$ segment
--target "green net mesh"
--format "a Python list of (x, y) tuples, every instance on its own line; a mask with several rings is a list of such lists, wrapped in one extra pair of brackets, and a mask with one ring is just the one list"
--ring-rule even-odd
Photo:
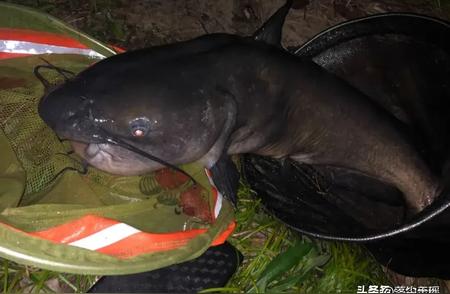
[(26, 172), (27, 177), (24, 198), (31, 193), (41, 191), (47, 188), (63, 170), (70, 168), (81, 170), (81, 165), (74, 159), (66, 155), (70, 151), (64, 144), (60, 144), (54, 134), (37, 118), (36, 107), (37, 99), (36, 95), (27, 90), (20, 89), (18, 90), (13, 89), (9, 91), (5, 90), (0, 91), (0, 97), (8, 97), (8, 99), (3, 99), (0, 111), (0, 125), (16, 154)]
[[(114, 176), (93, 168), (88, 168), (86, 174), (82, 174), (84, 168), (79, 157), (75, 155), (68, 141), (60, 141), (50, 128), (41, 120), (37, 112), (37, 105), (43, 94), (44, 87), (37, 78), (31, 75), (35, 66), (45, 62), (38, 57), (27, 57), (23, 58), (1, 61), (0, 75), (5, 76), (9, 75), (10, 70), (13, 66), (16, 75), (5, 80), (2, 84), (0, 91), (0, 126), (21, 164), (26, 176), (26, 186), (18, 206), (25, 206), (35, 204), (53, 203), (67, 204), (80, 203), (74, 199), (79, 186), (65, 192), (71, 196), (47, 197), (46, 192), (50, 190), (68, 174), (79, 177), (89, 190), (93, 192), (88, 202), (83, 202), (84, 206), (95, 205), (108, 205), (121, 204), (145, 200), (153, 200), (148, 204), (156, 210), (170, 210), (173, 214), (172, 218), (178, 219), (182, 217), (180, 201), (180, 195), (191, 186), (190, 182), (173, 183), (168, 185), (161, 185), (161, 178), (158, 182), (158, 172), (138, 177), (132, 177)], [(65, 69), (77, 72), (94, 60), (77, 56), (48, 56), (49, 62)], [(47, 71), (42, 74), (49, 81), (54, 84), (61, 82), (61, 77), (53, 71)], [(188, 219), (197, 215), (185, 216), (184, 222), (190, 222), (191, 227), (202, 227), (202, 220)], [(203, 192), (204, 201), (209, 203), (208, 195)], [(177, 175), (165, 172), (168, 179)]]
[[(146, 271), (195, 258), (207, 249), (215, 239), (225, 231), (233, 220), (233, 208), (225, 201), (216, 220), (211, 217), (215, 201), (209, 181), (202, 166), (196, 163), (179, 166), (196, 179), (197, 186), (171, 170), (163, 170), (143, 176), (128, 177), (111, 175), (89, 167), (86, 173), (79, 157), (73, 153), (69, 142), (61, 141), (40, 118), (37, 112), (37, 105), (44, 93), (44, 88), (33, 72), (36, 65), (45, 64), (40, 55), (0, 60), (0, 256), (18, 262), (58, 271), (88, 274), (124, 274)], [(86, 215), (95, 215), (125, 223), (144, 232), (167, 233), (197, 229), (207, 229), (204, 233), (199, 234), (185, 245), (173, 250), (143, 254), (125, 260), (97, 252), (33, 237), (23, 232), (34, 232), (57, 226)], [(68, 27), (50, 16), (23, 7), (0, 3), (0, 28), (20, 28), (57, 33), (72, 37), (107, 57), (114, 53), (97, 41)], [(54, 65), (77, 73), (97, 61), (81, 55), (44, 55), (45, 59)], [(51, 70), (43, 71), (45, 78), (54, 85), (63, 82), (61, 75)]]

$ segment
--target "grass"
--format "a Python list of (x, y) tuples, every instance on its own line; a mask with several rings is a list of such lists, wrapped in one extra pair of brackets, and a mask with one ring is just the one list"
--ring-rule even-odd
[[(266, 213), (254, 194), (247, 185), (242, 184), (239, 191), (239, 209), (236, 216), (238, 227), (229, 241), (241, 251), (245, 258), (243, 264), (229, 282), (227, 286), (223, 288), (205, 290), (204, 293), (214, 292), (255, 293), (322, 293), (338, 292), (343, 293), (355, 293), (358, 285), (385, 285), (389, 284), (380, 267), (363, 248), (355, 245), (311, 240), (292, 231)], [(97, 277), (67, 274), (59, 273), (21, 265), (1, 259), (0, 278), (3, 293), (19, 292), (23, 293), (38, 292), (50, 293), (55, 292), (86, 292), (95, 282)]]
[(93, 276), (84, 276), (60, 273), (17, 264), (3, 259), (1, 262), (2, 266), (0, 270), (0, 281), (3, 293), (32, 293), (36, 292), (51, 293), (72, 292), (76, 292), (80, 293), (85, 292), (95, 283), (97, 277)]
[[(357, 245), (331, 242), (323, 242), (311, 240), (298, 234), (287, 228), (281, 223), (265, 213), (260, 203), (255, 199), (254, 194), (247, 185), (241, 185), (239, 193), (239, 211), (237, 215), (238, 228), (229, 241), (241, 251), (245, 258), (244, 263), (227, 285), (227, 289), (234, 289), (238, 292), (276, 292), (319, 293), (342, 292), (355, 293), (358, 285), (378, 284), (389, 284), (381, 268), (363, 248)], [(308, 245), (312, 248), (303, 255), (295, 255), (290, 249), (295, 248), (294, 252), (304, 250)], [(282, 268), (281, 272), (266, 283), (260, 282), (270, 278), (276, 268)], [(283, 262), (283, 255), (296, 262), (287, 266)], [(257, 288), (263, 284), (264, 288)]]

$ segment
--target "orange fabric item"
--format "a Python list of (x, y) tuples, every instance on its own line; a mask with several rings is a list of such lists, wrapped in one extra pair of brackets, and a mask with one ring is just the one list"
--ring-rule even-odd
[(29, 54), (23, 53), (12, 53), (4, 52), (0, 52), (0, 60), (2, 59), (15, 58), (20, 57), (29, 56)]
[[(139, 231), (112, 243), (101, 247), (95, 250), (95, 251), (120, 258), (128, 258), (147, 253), (171, 250), (185, 245), (199, 234), (206, 232), (206, 229), (193, 229), (195, 230), (173, 232), (171, 233), (150, 233)], [(33, 232), (23, 232), (29, 235), (45, 239), (56, 243), (67, 244), (84, 239), (120, 223), (120, 222), (110, 219), (94, 215), (87, 215), (79, 219), (41, 231)], [(236, 223), (232, 222), (225, 231), (212, 242), (212, 246), (223, 244), (236, 227)]]
[(185, 245), (199, 234), (203, 233), (207, 230), (196, 229), (198, 230), (192, 230), (181, 232), (176, 232), (168, 234), (153, 234), (141, 232), (124, 239), (113, 244), (99, 249), (96, 251), (106, 254), (115, 256), (121, 258), (127, 258), (136, 256), (141, 254), (171, 250)]
[(115, 224), (120, 223), (114, 220), (93, 215), (87, 215), (79, 219), (42, 231), (27, 233), (30, 235), (43, 238), (57, 243), (64, 243), (62, 244), (73, 242), (89, 236)]
[(224, 231), (212, 242), (212, 246), (215, 246), (223, 244), (231, 234), (232, 234), (236, 227), (236, 222), (234, 221), (232, 221), (229, 225), (227, 229)]
[(32, 42), (60, 46), (76, 48), (85, 49), (89, 48), (85, 45), (70, 37), (41, 31), (37, 31), (22, 29), (0, 28), (0, 40), (14, 40)]
[(123, 53), (127, 50), (121, 48), (117, 46), (111, 45), (110, 47), (115, 51), (118, 53)]

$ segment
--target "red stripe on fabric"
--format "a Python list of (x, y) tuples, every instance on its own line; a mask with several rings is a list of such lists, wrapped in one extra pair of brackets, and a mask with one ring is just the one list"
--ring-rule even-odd
[(117, 53), (122, 53), (126, 52), (126, 50), (117, 46), (111, 45), (110, 47)]
[(12, 53), (4, 52), (0, 52), (0, 60), (3, 59), (8, 59), (21, 57), (30, 56), (30, 54), (22, 53)]
[(234, 221), (232, 221), (229, 225), (226, 230), (221, 233), (216, 239), (214, 239), (211, 245), (214, 246), (220, 245), (224, 243), (233, 232), (235, 230), (236, 226), (236, 222)]
[(22, 29), (0, 28), (0, 40), (9, 40), (24, 41), (60, 46), (69, 47), (83, 49), (88, 49), (88, 47), (82, 43), (77, 40), (70, 37), (65, 36), (41, 31), (37, 31)]
[[(137, 256), (141, 254), (172, 250), (185, 245), (191, 240), (200, 234), (205, 233), (207, 229), (194, 229), (192, 230), (161, 234), (141, 232), (132, 235), (122, 240), (115, 243), (96, 250), (98, 252), (113, 256), (120, 258), (129, 258)], [(93, 215), (88, 215), (77, 220), (45, 230), (36, 232), (25, 232), (7, 224), (1, 222), (0, 224), (7, 227), (11, 230), (58, 243), (66, 244), (86, 237), (120, 222), (117, 221)], [(232, 221), (227, 228), (212, 242), (211, 246), (216, 246), (224, 243), (236, 227), (236, 223)]]
[(35, 232), (27, 233), (30, 235), (43, 238), (55, 242), (64, 244), (73, 242), (82, 239), (100, 231), (111, 226), (119, 223), (118, 221), (93, 215), (88, 215), (76, 220), (44, 230)]
[[(111, 245), (95, 250), (98, 252), (124, 259), (134, 257), (141, 254), (166, 251), (176, 249), (187, 244), (187, 243), (198, 235), (206, 232), (206, 229), (198, 229), (187, 231), (163, 234), (138, 233), (126, 238)], [(232, 221), (224, 232), (223, 232), (212, 242), (211, 246), (216, 246), (224, 243), (236, 227), (236, 223)]]
[(95, 251), (114, 256), (120, 258), (128, 258), (147, 253), (158, 252), (172, 250), (185, 245), (199, 234), (206, 232), (206, 229), (195, 229), (197, 230), (182, 231), (178, 232), (158, 234), (146, 233), (138, 233), (126, 238), (111, 245), (101, 248)]

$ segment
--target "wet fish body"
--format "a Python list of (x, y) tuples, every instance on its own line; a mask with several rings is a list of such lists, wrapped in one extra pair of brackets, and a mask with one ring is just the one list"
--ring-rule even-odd
[(251, 153), (279, 158), (289, 157), (297, 161), (311, 164), (336, 166), (351, 169), (393, 185), (403, 193), (407, 205), (414, 211), (419, 211), (432, 202), (439, 192), (439, 181), (430, 171), (396, 120), (381, 107), (345, 82), (308, 59), (300, 58), (280, 48), (278, 35), (281, 30), (273, 29), (273, 21), (280, 27), (287, 11), (282, 10), (251, 38), (224, 34), (208, 35), (184, 42), (124, 53), (101, 61), (82, 72), (76, 77), (50, 92), (40, 101), (39, 112), (43, 119), (62, 137), (85, 144), (77, 146), (77, 150), (91, 165), (108, 172), (126, 175), (142, 174), (161, 168), (161, 164), (105, 140), (111, 136), (174, 165), (201, 160), (210, 169), (224, 153), (231, 154)]

